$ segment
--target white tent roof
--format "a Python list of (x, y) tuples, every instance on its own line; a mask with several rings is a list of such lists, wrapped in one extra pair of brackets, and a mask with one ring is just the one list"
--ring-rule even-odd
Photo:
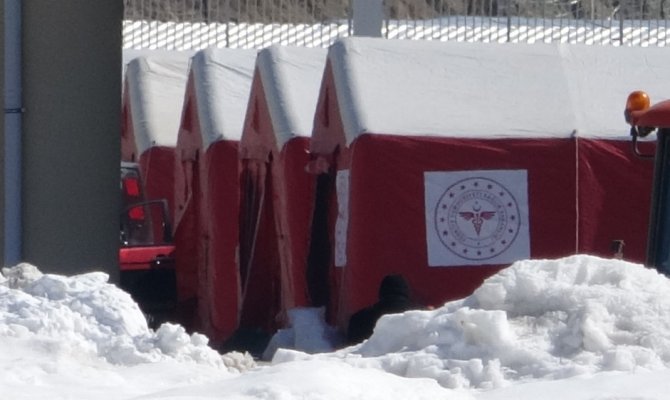
[(670, 80), (661, 77), (670, 64), (670, 54), (663, 48), (616, 47), (574, 45), (460, 43), (456, 42), (407, 41), (365, 38), (347, 38), (337, 41), (329, 50), (329, 60), (332, 66), (347, 142), (351, 143), (361, 133), (499, 138), (512, 137), (568, 137), (575, 134), (582, 136), (624, 137), (628, 132), (622, 114), (627, 95), (635, 89), (647, 89), (655, 102), (670, 94)]
[(189, 60), (189, 53), (172, 53), (159, 56), (139, 56), (129, 61), (125, 74), (130, 110), (132, 114), (133, 125), (137, 149), (139, 154), (154, 146), (176, 147), (177, 138), (185, 90)]
[(174, 50), (152, 49), (122, 49), (122, 76), (125, 76), (125, 71), (129, 62), (136, 58), (141, 57), (157, 57), (161, 58), (170, 57), (191, 57), (195, 52), (191, 50)]
[(196, 53), (192, 60), (191, 69), (198, 106), (198, 116), (200, 120), (203, 144), (205, 149), (215, 142), (222, 139), (239, 141), (241, 137), (250, 91), (257, 51), (240, 49), (208, 49)]
[(297, 136), (311, 136), (314, 116), (327, 55), (327, 50), (322, 48), (294, 47), (275, 46), (260, 50), (256, 65), (261, 77), (278, 146), (280, 148), (290, 139)]

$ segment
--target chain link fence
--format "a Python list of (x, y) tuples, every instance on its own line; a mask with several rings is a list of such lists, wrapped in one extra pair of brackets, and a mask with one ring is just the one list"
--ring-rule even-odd
[(274, 44), (320, 47), (327, 47), (338, 38), (351, 35), (349, 0), (166, 0), (124, 0), (124, 19), (123, 30), (124, 48), (176, 49), (181, 50), (199, 49), (207, 47), (262, 48)]
[[(670, 10), (666, 0), (385, 0), (384, 5), (385, 19), (381, 35), (388, 38), (419, 40), (550, 43), (554, 42), (611, 45), (665, 46), (670, 43), (670, 27), (666, 18)], [(261, 48), (276, 44), (315, 47), (327, 47), (339, 38), (352, 35), (352, 20), (350, 0), (124, 0), (125, 10), (123, 29), (124, 49), (143, 49), (195, 50), (208, 47)]]
[[(670, 26), (666, 18), (670, 7), (665, 0), (589, 0), (433, 0), (412, 3), (421, 5), (420, 9), (409, 7), (401, 0), (390, 1), (386, 0), (387, 14), (385, 37), (404, 39), (452, 40), (464, 41), (549, 43), (554, 42), (611, 45), (664, 46), (669, 44)], [(418, 15), (431, 17), (417, 19)]]

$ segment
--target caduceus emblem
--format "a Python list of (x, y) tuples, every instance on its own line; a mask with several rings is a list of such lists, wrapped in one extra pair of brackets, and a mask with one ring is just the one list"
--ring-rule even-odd
[(459, 212), (459, 216), (467, 221), (471, 221), (478, 236), (480, 235), (481, 230), (482, 226), (486, 220), (490, 220), (496, 215), (496, 211), (483, 211), (481, 206), (477, 201), (472, 207), (472, 211), (463, 211)]
[(496, 258), (511, 247), (520, 231), (521, 223), (519, 205), (513, 193), (508, 190), (505, 186), (495, 180), (485, 177), (477, 176), (463, 179), (454, 182), (447, 186), (435, 207), (434, 221), (435, 225), (435, 232), (446, 249), (454, 255), (462, 259), (483, 261)]

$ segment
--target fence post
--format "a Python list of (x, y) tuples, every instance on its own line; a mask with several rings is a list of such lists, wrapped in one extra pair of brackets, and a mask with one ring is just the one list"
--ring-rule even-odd
[(511, 11), (512, 9), (511, 4), (511, 0), (506, 0), (505, 3), (506, 24), (507, 25), (506, 42), (510, 43), (511, 39)]
[(352, 0), (353, 20), (353, 36), (359, 36), (382, 37), (382, 26), (384, 14), (384, 0)]

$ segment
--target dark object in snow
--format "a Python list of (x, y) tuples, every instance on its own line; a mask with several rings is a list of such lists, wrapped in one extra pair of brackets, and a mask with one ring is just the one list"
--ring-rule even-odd
[(411, 308), (410, 293), (409, 286), (404, 278), (400, 275), (386, 275), (380, 284), (378, 301), (374, 304), (358, 311), (351, 316), (349, 322), (347, 332), (347, 342), (349, 345), (358, 343), (370, 337), (379, 318), (386, 314), (403, 312)]

